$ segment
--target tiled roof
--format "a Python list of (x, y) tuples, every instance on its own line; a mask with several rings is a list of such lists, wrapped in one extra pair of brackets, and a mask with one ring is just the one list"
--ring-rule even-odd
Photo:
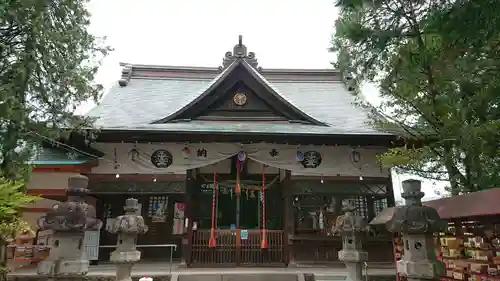
[[(239, 43), (235, 45), (232, 52), (227, 52), (223, 60), (223, 68), (183, 67), (123, 64), (122, 78), (107, 94), (99, 105), (86, 114), (97, 118), (96, 126), (106, 130), (125, 130), (182, 132), (237, 133), (324, 135), (391, 135), (375, 129), (368, 124), (369, 116), (366, 110), (354, 105), (354, 96), (350, 94), (341, 79), (339, 72), (332, 69), (261, 69), (253, 52), (248, 52), (239, 35)], [(309, 120), (313, 124), (307, 124), (276, 122), (236, 122), (208, 121), (168, 122), (167, 117), (172, 116), (188, 105), (193, 104), (217, 86), (238, 64), (243, 66), (274, 95), (283, 103)]]
[[(265, 81), (272, 85), (273, 89), (291, 104), (313, 118), (326, 124), (327, 126), (257, 122), (253, 123), (234, 123), (210, 121), (194, 121), (182, 123), (150, 124), (155, 121), (170, 115), (190, 103), (212, 84), (216, 77), (207, 77), (200, 79), (189, 77), (147, 77), (143, 76), (132, 77), (125, 88), (116, 84), (105, 96), (101, 103), (90, 111), (87, 115), (97, 117), (96, 126), (103, 129), (138, 130), (238, 132), (308, 134), (346, 134), (387, 135), (387, 133), (376, 130), (369, 123), (368, 111), (354, 105), (354, 97), (347, 90), (343, 82), (337, 79), (308, 79), (285, 79), (281, 76), (273, 75), (265, 76), (265, 70), (264, 75), (259, 74)], [(295, 77), (300, 77), (300, 73), (295, 73)]]

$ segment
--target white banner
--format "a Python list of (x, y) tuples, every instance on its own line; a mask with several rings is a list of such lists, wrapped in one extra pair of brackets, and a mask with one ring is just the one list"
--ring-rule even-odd
[(375, 156), (385, 150), (379, 147), (355, 149), (359, 154), (359, 159), (353, 159), (353, 150), (346, 146), (297, 146), (265, 143), (240, 145), (228, 143), (182, 144), (171, 143), (161, 144), (97, 143), (92, 146), (105, 153), (104, 159), (99, 161), (99, 166), (92, 169), (92, 173), (130, 173), (163, 174), (169, 173), (178, 174), (185, 174), (187, 169), (193, 169), (211, 165), (231, 157), (241, 152), (245, 153), (247, 158), (266, 165), (282, 169), (290, 170), (294, 173), (304, 175), (321, 175), (330, 176), (339, 175), (387, 176), (389, 171), (381, 169)]
[[(183, 144), (170, 143), (164, 144), (135, 144), (121, 143), (117, 144), (105, 143), (97, 143), (92, 146), (105, 153), (104, 159), (99, 161), (99, 166), (92, 169), (92, 173), (119, 173), (126, 174), (130, 173), (163, 174), (169, 173), (176, 174), (185, 174), (187, 169), (194, 169), (213, 164), (226, 159), (234, 155), (238, 152), (239, 145), (223, 144), (214, 143), (212, 144), (190, 144), (187, 146)], [(182, 151), (187, 147), (189, 151), (188, 154)]]

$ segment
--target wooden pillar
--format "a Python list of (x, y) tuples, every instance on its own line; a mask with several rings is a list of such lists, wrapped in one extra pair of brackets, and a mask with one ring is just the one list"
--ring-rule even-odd
[(292, 191), (293, 185), (291, 178), (291, 171), (287, 170), (285, 172), (285, 176), (282, 183), (284, 204), (284, 218), (283, 222), (284, 230), (284, 239), (283, 237), (284, 244), (284, 263), (290, 267), (296, 267), (293, 248), (293, 242), (292, 238), (294, 234), (294, 230), (295, 228), (294, 224), (295, 222), (293, 206), (293, 195)]
[(368, 222), (369, 221), (371, 221), (375, 216), (375, 201), (372, 195), (366, 195), (367, 209)]
[(196, 186), (196, 174), (195, 170), (186, 170), (186, 179), (185, 181), (186, 187), (184, 199), (185, 207), (185, 214), (184, 225), (187, 226), (186, 230), (182, 238), (182, 249), (181, 262), (180, 267), (186, 267), (190, 264), (191, 258), (191, 250), (193, 238), (193, 230), (194, 210), (195, 206), (193, 200), (194, 195)]
[(387, 201), (387, 205), (388, 207), (392, 207), (395, 206), (395, 198), (393, 186), (392, 179), (392, 174), (390, 171), (389, 174), (388, 180), (386, 186)]

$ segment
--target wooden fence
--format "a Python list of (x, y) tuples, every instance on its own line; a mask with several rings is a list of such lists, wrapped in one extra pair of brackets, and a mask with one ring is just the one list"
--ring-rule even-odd
[(284, 234), (283, 230), (266, 230), (267, 242), (267, 248), (263, 249), (261, 247), (262, 233), (261, 229), (243, 230), (215, 229), (216, 247), (209, 247), (210, 230), (196, 230), (193, 234), (191, 257), (190, 263), (194, 266), (283, 266), (285, 261), (284, 256)]

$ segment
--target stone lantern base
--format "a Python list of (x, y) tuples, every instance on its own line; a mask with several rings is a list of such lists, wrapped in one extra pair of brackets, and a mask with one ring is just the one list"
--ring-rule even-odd
[(110, 255), (110, 261), (117, 264), (122, 263), (134, 263), (139, 261), (141, 257), (141, 252), (136, 250), (130, 250), (128, 251), (113, 251)]
[(355, 250), (342, 250), (338, 252), (338, 257), (340, 261), (349, 262), (357, 262), (359, 263), (367, 260), (368, 258), (368, 253), (363, 251)]
[(410, 279), (414, 278), (421, 279), (435, 279), (439, 276), (444, 276), (444, 269), (439, 262), (433, 262), (429, 260), (413, 261), (406, 261), (402, 260), (397, 262), (397, 271), (408, 277)]
[(88, 260), (66, 260), (50, 261), (44, 260), (39, 263), (37, 267), (37, 273), (40, 275), (51, 276), (66, 275), (84, 275), (88, 273), (89, 267), (90, 264)]
[(368, 253), (361, 250), (348, 249), (346, 250), (342, 250), (338, 252), (339, 260), (344, 262), (346, 266), (347, 276), (346, 281), (362, 281), (362, 262), (368, 260)]

